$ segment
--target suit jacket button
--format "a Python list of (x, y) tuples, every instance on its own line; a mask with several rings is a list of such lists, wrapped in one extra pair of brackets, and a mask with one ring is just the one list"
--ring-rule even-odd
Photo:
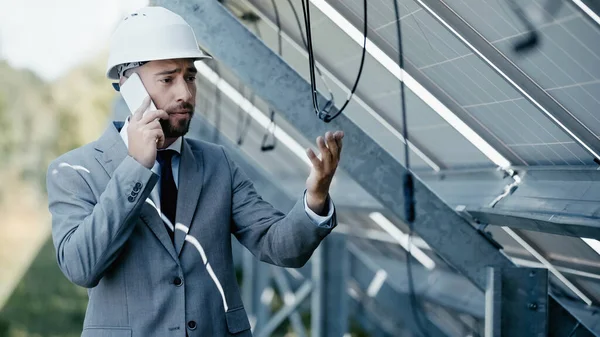
[(173, 284), (178, 287), (182, 285), (183, 282), (182, 281), (180, 277), (175, 277), (174, 281), (173, 279)]
[(196, 322), (192, 320), (188, 322), (188, 328), (191, 330), (195, 330), (197, 326)]
[(133, 203), (135, 201), (135, 197), (130, 195), (128, 198), (128, 201)]
[(141, 190), (142, 184), (139, 182), (137, 182), (134, 186), (133, 190), (137, 192)]
[(134, 197), (135, 197), (139, 194), (138, 191), (133, 191), (129, 194)]

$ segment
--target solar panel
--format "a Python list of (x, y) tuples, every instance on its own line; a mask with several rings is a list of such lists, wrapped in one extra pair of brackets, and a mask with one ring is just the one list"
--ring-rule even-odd
[[(545, 16), (545, 22), (537, 25), (542, 39), (537, 49), (525, 55), (517, 55), (513, 50), (514, 43), (526, 33), (526, 29), (516, 18), (504, 0), (467, 1), (463, 0), (445, 0), (447, 4), (530, 77), (551, 96), (559, 102), (593, 132), (596, 136), (600, 136), (600, 119), (597, 115), (597, 108), (600, 103), (600, 54), (600, 27), (594, 24), (568, 1), (563, 1), (561, 9), (552, 17), (543, 6), (543, 1), (520, 2), (524, 7), (528, 6)], [(483, 16), (478, 13), (490, 13)]]
[[(471, 53), (469, 49), (428, 13), (424, 11), (412, 0), (405, 0), (400, 2), (405, 6), (402, 19), (406, 60), (458, 103), (458, 105), (488, 129), (490, 133), (487, 137), (496, 137), (530, 165), (582, 165), (593, 164), (593, 158), (556, 126), (533, 105), (496, 73), (483, 61)], [(370, 38), (389, 54), (397, 52), (397, 40), (392, 18), (387, 15), (386, 19), (391, 21), (371, 24), (377, 29), (370, 33)], [(332, 0), (327, 1), (359, 28), (362, 20), (362, 2), (357, 0), (347, 1)], [(391, 12), (392, 1), (375, 0), (368, 3), (380, 12)], [(496, 22), (490, 29), (508, 25)], [(516, 31), (505, 30), (501, 33), (514, 35)], [(377, 17), (368, 20), (376, 20)]]

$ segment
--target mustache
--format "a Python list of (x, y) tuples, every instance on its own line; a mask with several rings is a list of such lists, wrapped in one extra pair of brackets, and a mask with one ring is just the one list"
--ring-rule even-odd
[(166, 112), (171, 113), (172, 112), (186, 110), (192, 113), (194, 112), (194, 107), (191, 103), (187, 102), (183, 102), (181, 103), (176, 105), (168, 108), (169, 109), (165, 109)]

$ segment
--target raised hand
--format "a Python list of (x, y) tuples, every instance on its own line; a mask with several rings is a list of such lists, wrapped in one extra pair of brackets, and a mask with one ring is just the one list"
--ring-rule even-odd
[(146, 111), (150, 105), (151, 100), (149, 95), (131, 117), (128, 127), (128, 145), (129, 155), (146, 167), (150, 169), (154, 166), (157, 153), (157, 148), (162, 147), (165, 140), (164, 134), (159, 119), (168, 119), (168, 113), (162, 110)]
[(306, 198), (308, 207), (316, 213), (323, 215), (329, 193), (329, 188), (340, 159), (342, 148), (342, 140), (345, 134), (341, 131), (333, 132), (326, 132), (325, 137), (319, 136), (316, 141), (321, 156), (320, 160), (311, 148), (306, 150), (307, 155), (312, 164), (311, 172), (306, 182), (307, 193)]

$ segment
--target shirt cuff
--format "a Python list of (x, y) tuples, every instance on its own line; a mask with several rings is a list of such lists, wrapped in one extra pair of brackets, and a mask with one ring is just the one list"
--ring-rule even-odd
[(334, 212), (334, 205), (330, 197), (328, 197), (328, 212), (327, 216), (321, 216), (317, 214), (312, 210), (308, 206), (306, 196), (306, 190), (303, 198), (304, 202), (305, 212), (312, 222), (318, 227), (331, 228), (331, 222)]

